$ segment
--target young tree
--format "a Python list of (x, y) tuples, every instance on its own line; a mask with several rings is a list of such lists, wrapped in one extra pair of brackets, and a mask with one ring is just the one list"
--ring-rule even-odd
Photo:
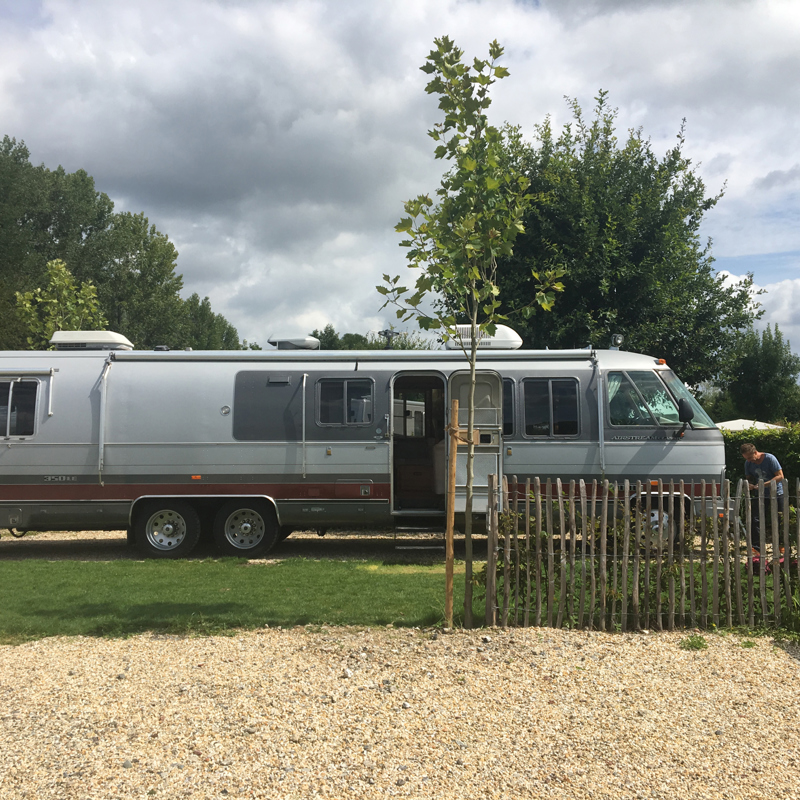
[(100, 310), (95, 287), (89, 283), (77, 284), (64, 262), (60, 260), (54, 260), (47, 263), (48, 283), (46, 287), (23, 293), (17, 293), (18, 316), (25, 330), (27, 343), (33, 349), (48, 349), (53, 333), (60, 330), (100, 330), (106, 327), (106, 320)]
[(592, 120), (587, 120), (576, 100), (570, 102), (574, 118), (556, 137), (548, 119), (535, 129), (538, 146), (525, 142), (517, 130), (508, 131), (508, 156), (529, 179), (535, 200), (525, 212), (525, 233), (518, 238), (513, 256), (500, 258), (499, 273), (503, 282), (502, 312), (509, 313), (528, 302), (532, 288), (531, 270), (564, 269), (570, 291), (547, 318), (533, 316), (516, 328), (529, 348), (609, 347), (612, 334), (624, 334), (626, 348), (665, 358), (687, 383), (697, 385), (723, 371), (740, 333), (749, 328), (758, 313), (751, 294), (751, 278), (729, 287), (713, 269), (710, 242), (701, 242), (698, 231), (704, 214), (715, 206), (722, 195), (710, 196), (684, 150), (684, 130), (680, 128), (675, 146), (659, 159), (641, 130), (631, 130), (622, 142), (615, 133), (616, 111), (608, 107), (606, 93), (600, 91)]
[[(422, 330), (438, 330), (445, 338), (457, 340), (469, 362), (470, 378), (467, 433), (468, 442), (465, 517), (466, 580), (464, 622), (471, 626), (472, 596), (472, 515), (474, 472), (474, 395), (478, 341), (481, 333), (492, 334), (501, 319), (497, 267), (499, 257), (511, 257), (516, 236), (524, 230), (522, 219), (529, 202), (528, 179), (510, 167), (504, 152), (502, 132), (488, 124), (486, 112), (491, 103), (489, 89), (496, 81), (509, 75), (507, 69), (496, 64), (504, 49), (495, 41), (490, 44), (488, 60), (474, 59), (472, 66), (462, 62), (463, 52), (447, 37), (439, 38), (421, 69), (431, 77), (425, 91), (437, 95), (445, 118), (428, 133), (436, 143), (435, 158), (448, 160), (451, 166), (436, 191), (436, 201), (424, 194), (405, 203), (406, 216), (395, 229), (408, 237), (400, 245), (408, 249), (407, 259), (420, 273), (413, 290), (401, 285), (399, 277), (384, 276), (385, 284), (376, 288), (387, 299), (383, 305), (396, 304), (398, 320), (416, 319)], [(547, 310), (553, 306), (555, 292), (564, 287), (558, 282), (562, 269), (532, 273), (537, 283), (533, 300)], [(465, 340), (458, 335), (457, 322), (467, 319), (471, 335)], [(426, 299), (441, 299), (432, 312), (427, 311)], [(530, 314), (533, 303), (522, 305)]]
[(796, 382), (800, 373), (800, 357), (793, 352), (789, 341), (784, 339), (777, 325), (772, 329), (769, 325), (760, 333), (751, 328), (741, 339), (734, 354), (734, 362), (704, 402), (709, 408), (709, 412), (716, 421), (741, 418), (770, 422), (788, 420), (797, 421), (800, 417), (800, 388)]

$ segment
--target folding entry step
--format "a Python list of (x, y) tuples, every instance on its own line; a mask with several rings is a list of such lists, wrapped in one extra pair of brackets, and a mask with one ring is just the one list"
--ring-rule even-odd
[[(440, 524), (406, 524), (396, 526), (394, 536), (395, 550), (445, 550), (445, 537), (446, 531), (444, 526)], [(398, 536), (417, 536), (425, 534), (438, 537), (423, 542), (411, 544), (402, 544), (398, 543)]]

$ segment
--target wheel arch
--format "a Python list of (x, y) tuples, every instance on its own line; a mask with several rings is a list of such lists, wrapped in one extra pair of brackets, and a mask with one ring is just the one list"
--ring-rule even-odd
[(265, 501), (272, 507), (278, 526), (282, 525), (276, 500), (272, 496), (261, 494), (232, 494), (228, 495), (212, 494), (188, 494), (184, 495), (171, 493), (164, 494), (149, 494), (136, 497), (132, 502), (129, 510), (128, 519), (129, 526), (133, 525), (137, 511), (137, 507), (144, 503), (161, 500), (187, 502), (200, 505), (211, 503), (219, 507), (224, 503), (233, 500), (255, 499)]

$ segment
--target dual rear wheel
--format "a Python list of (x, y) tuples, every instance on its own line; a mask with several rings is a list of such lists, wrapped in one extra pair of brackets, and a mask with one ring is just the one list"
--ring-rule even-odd
[[(149, 557), (171, 559), (188, 556), (200, 540), (201, 522), (197, 511), (191, 503), (180, 500), (165, 499), (144, 501), (137, 507), (133, 525), (133, 538), (139, 550)], [(246, 498), (226, 502), (218, 510), (213, 521), (213, 536), (216, 546), (223, 554), (251, 558), (260, 557), (270, 550), (278, 539), (278, 527), (274, 509), (267, 501)]]

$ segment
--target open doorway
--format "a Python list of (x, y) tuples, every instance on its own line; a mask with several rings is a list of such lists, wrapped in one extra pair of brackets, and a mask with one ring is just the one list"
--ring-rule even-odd
[(444, 513), (446, 484), (445, 397), (445, 384), (442, 376), (427, 374), (405, 374), (395, 380), (393, 390), (393, 486), (394, 510), (421, 513)]

